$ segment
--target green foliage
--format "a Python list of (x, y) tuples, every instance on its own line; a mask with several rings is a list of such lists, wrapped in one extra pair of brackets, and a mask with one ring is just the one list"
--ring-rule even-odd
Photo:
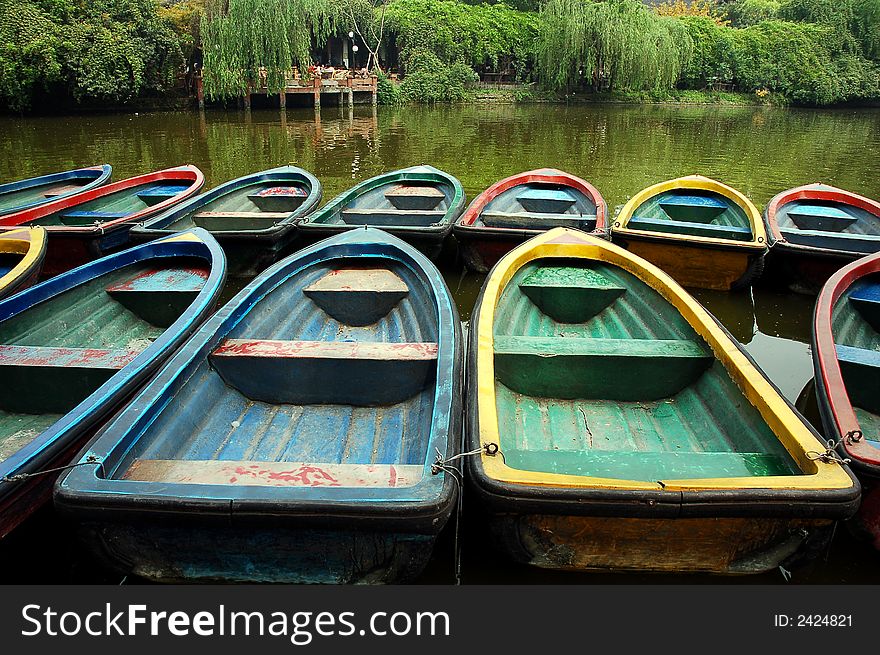
[(181, 61), (179, 45), (169, 25), (159, 17), (154, 0), (92, 0), (85, 2), (70, 0), (0, 0), (0, 98), (10, 108), (20, 110), (29, 106), (35, 93), (41, 89), (56, 89), (80, 101), (126, 101), (144, 92), (165, 90), (172, 82)]
[(185, 58), (189, 58), (195, 49), (201, 45), (200, 26), (206, 3), (206, 0), (166, 0), (166, 4), (160, 5), (158, 9), (159, 16), (170, 24), (176, 35)]
[(461, 62), (446, 64), (430, 51), (416, 51), (411, 54), (408, 63), (408, 73), (401, 84), (400, 89), (402, 99), (411, 102), (434, 103), (466, 100), (470, 97), (469, 89), (478, 79), (476, 73), (468, 66)]
[(724, 16), (733, 27), (747, 27), (764, 21), (778, 18), (780, 7), (780, 0), (735, 0), (723, 5)]
[(682, 72), (680, 82), (684, 87), (700, 89), (718, 83), (732, 83), (734, 71), (734, 42), (733, 35), (735, 31), (721, 26), (709, 18), (695, 17), (685, 17), (680, 20), (685, 25), (693, 44), (692, 56)]
[(589, 0), (549, 0), (542, 6), (538, 45), (537, 72), (539, 80), (550, 88), (560, 90), (588, 82), (594, 90), (609, 89), (656, 89), (669, 88), (675, 83), (690, 57), (693, 44), (683, 23), (675, 18), (661, 17), (636, 0), (609, 0), (605, 2), (593, 2)]
[(391, 81), (384, 73), (380, 71), (377, 76), (377, 100), (378, 104), (387, 105), (395, 105), (400, 103), (402, 99), (400, 85)]
[(405, 67), (416, 52), (429, 51), (442, 61), (449, 64), (461, 61), (473, 67), (489, 66), (497, 69), (502, 61), (518, 66), (522, 70), (533, 56), (538, 30), (538, 18), (536, 14), (515, 10), (503, 3), (470, 5), (454, 0), (393, 0), (387, 7), (387, 29), (395, 38)]

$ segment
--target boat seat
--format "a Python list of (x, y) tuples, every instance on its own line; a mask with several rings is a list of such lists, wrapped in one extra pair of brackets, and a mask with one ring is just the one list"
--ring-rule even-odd
[(378, 208), (380, 209), (344, 209), (341, 213), (342, 220), (348, 225), (363, 225), (392, 227), (401, 226), (427, 227), (440, 223), (445, 216), (445, 212), (441, 210), (395, 210)]
[(859, 313), (875, 330), (880, 331), (880, 283), (862, 283), (849, 294), (849, 302)]
[(676, 220), (647, 218), (643, 217), (632, 217), (625, 226), (630, 229), (684, 235), (744, 241), (751, 241), (752, 233), (750, 227), (710, 224)]
[(504, 449), (505, 464), (515, 469), (574, 475), (647, 481), (704, 478), (788, 475), (799, 472), (792, 462), (780, 456), (766, 453), (669, 451), (659, 452), (590, 450), (564, 451), (533, 451)]
[(193, 214), (193, 222), (196, 226), (211, 231), (257, 230), (271, 228), (290, 216), (290, 212), (239, 211), (232, 212), (216, 211), (204, 211)]
[(880, 250), (880, 235), (840, 233), (830, 233), (826, 231), (790, 229), (780, 229), (781, 234), (789, 243), (819, 248), (845, 251), (855, 253), (870, 254)]
[(499, 381), (516, 392), (531, 396), (571, 399), (601, 399), (627, 401), (655, 400), (672, 396), (696, 381), (713, 362), (713, 358), (699, 342), (687, 340), (622, 339), (592, 338), (504, 336), (499, 335), (494, 338), (495, 373)]
[(482, 213), (480, 217), (484, 224), (491, 227), (502, 227), (524, 229), (535, 229), (548, 230), (555, 227), (568, 227), (588, 231), (595, 228), (597, 218), (596, 214), (558, 213), (514, 212), (487, 211)]
[(381, 464), (353, 464), (263, 461), (191, 460), (158, 460), (136, 459), (120, 478), (126, 480), (180, 484), (205, 484), (247, 486), (297, 487), (320, 487), (324, 486), (370, 488), (408, 487), (419, 483), (425, 468), (421, 465)]
[(372, 406), (399, 403), (423, 390), (435, 376), (438, 345), (430, 342), (404, 343), (351, 341), (290, 341), (239, 339), (226, 339), (210, 356), (211, 364), (227, 384), (252, 400), (276, 404), (341, 404), (359, 406)]
[(134, 349), (114, 349), (80, 348), (18, 345), (0, 345), (0, 379), (4, 380), (0, 388), (0, 407), (7, 411), (23, 413), (66, 413), (108, 380), (114, 374), (132, 361), (141, 351)]
[(445, 194), (434, 186), (410, 185), (398, 185), (385, 192), (384, 196), (396, 209), (404, 211), (418, 210), (423, 211), (434, 210), (445, 198)]
[(90, 226), (99, 223), (126, 218), (132, 213), (127, 211), (121, 212), (93, 211), (78, 210), (64, 211), (59, 216), (59, 220), (64, 224), (70, 226)]
[(786, 213), (793, 223), (800, 229), (833, 232), (840, 232), (857, 222), (858, 218), (847, 213), (836, 207), (817, 205), (800, 205), (791, 209)]
[(142, 201), (149, 206), (153, 206), (170, 199), (188, 190), (190, 185), (157, 185), (155, 186), (143, 189), (137, 193), (137, 197)]
[(247, 196), (250, 201), (261, 210), (265, 212), (285, 212), (289, 214), (294, 211), (302, 205), (308, 195), (307, 191), (300, 186), (275, 186), (268, 188), (264, 188)]
[(723, 213), (729, 207), (727, 203), (715, 197), (695, 194), (691, 195), (675, 194), (659, 200), (658, 204), (669, 217), (675, 220), (686, 222), (709, 223)]
[(383, 268), (346, 268), (332, 270), (304, 289), (303, 293), (313, 301), (326, 313), (339, 322), (354, 326), (370, 325), (387, 315), (410, 291), (405, 282), (393, 271)]
[(69, 184), (62, 186), (53, 188), (53, 189), (46, 191), (43, 195), (46, 199), (56, 198), (63, 195), (76, 193), (83, 189), (83, 185)]
[(875, 413), (880, 411), (880, 351), (837, 344), (836, 353), (848, 395), (852, 404)]
[(520, 193), (515, 197), (519, 203), (527, 212), (557, 214), (565, 212), (575, 204), (576, 198), (567, 191), (560, 189), (536, 188), (531, 188)]
[(626, 288), (610, 280), (599, 272), (588, 268), (556, 266), (542, 266), (530, 273), (519, 283), (519, 287), (528, 298), (545, 314), (557, 321), (565, 323), (584, 323), (594, 317), (625, 293)]
[(158, 327), (168, 327), (183, 314), (192, 303), (203, 288), (208, 277), (208, 271), (200, 268), (178, 268), (153, 268), (139, 273), (126, 280), (108, 286), (104, 289), (110, 296), (136, 315)]

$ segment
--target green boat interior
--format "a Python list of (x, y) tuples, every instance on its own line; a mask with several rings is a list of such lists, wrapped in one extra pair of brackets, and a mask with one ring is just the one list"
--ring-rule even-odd
[(190, 305), (203, 286), (208, 274), (203, 262), (179, 258), (163, 266), (136, 264), (119, 269), (74, 287), (0, 323), (0, 377), (4, 381), (0, 391), (0, 461), (6, 460), (95, 391), (147, 347)]
[(75, 204), (29, 222), (30, 225), (84, 227), (120, 219), (142, 211), (174, 197), (190, 188), (191, 184), (182, 184), (177, 180), (170, 179), (152, 182), (134, 186), (101, 196), (89, 201)]
[(720, 194), (706, 190), (681, 188), (664, 192), (651, 197), (636, 209), (626, 225), (629, 229), (751, 242), (753, 235), (749, 219), (744, 210), (738, 205)]
[(869, 254), (877, 251), (880, 246), (880, 219), (866, 210), (846, 203), (819, 200), (811, 198), (784, 203), (776, 213), (775, 218), (780, 234), (790, 243)]
[(865, 277), (856, 282), (837, 300), (832, 313), (832, 327), (838, 359), (845, 386), (865, 439), (880, 444), (880, 348), (880, 275), (874, 274)]
[(501, 451), (508, 466), (530, 471), (644, 481), (801, 474), (800, 469), (700, 336), (668, 301), (638, 278), (618, 267), (597, 261), (541, 259), (521, 267), (503, 290), (495, 312), (494, 335), (495, 386)]
[(492, 227), (527, 229), (550, 229), (554, 227), (569, 227), (589, 231), (595, 230), (597, 218), (597, 206), (586, 194), (575, 188), (567, 185), (538, 182), (514, 186), (499, 194), (486, 205), (474, 224)]
[(365, 191), (339, 207), (336, 211), (321, 214), (314, 219), (315, 223), (346, 225), (389, 227), (397, 226), (426, 227), (446, 222), (446, 216), (455, 193), (453, 186), (443, 181), (408, 180), (392, 180)]

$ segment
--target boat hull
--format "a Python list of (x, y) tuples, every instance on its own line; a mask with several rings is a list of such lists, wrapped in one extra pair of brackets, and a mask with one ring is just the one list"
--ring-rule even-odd
[(841, 268), (859, 257), (848, 253), (828, 252), (815, 252), (810, 249), (792, 247), (785, 243), (780, 242), (771, 247), (765, 259), (766, 263), (760, 282), (768, 287), (788, 289), (796, 293), (816, 295), (832, 275)]
[[(107, 164), (103, 165), (66, 171), (18, 181), (11, 183), (0, 185), (0, 217), (38, 207), (65, 198), (97, 188), (109, 182), (112, 174), (112, 167)], [(18, 197), (17, 201), (3, 201), (7, 199)]]
[[(410, 228), (402, 229), (397, 229), (390, 227), (382, 227), (383, 231), (387, 232), (411, 245), (433, 261), (437, 259), (442, 252), (447, 239), (451, 231), (451, 226), (440, 230), (427, 230), (422, 231)], [(346, 226), (325, 225), (314, 223), (308, 223), (305, 227), (299, 226), (295, 248), (299, 250), (323, 240), (357, 228)]]
[(0, 235), (0, 255), (13, 254), (22, 258), (4, 275), (0, 275), (0, 299), (10, 296), (35, 284), (38, 280), (44, 265), (47, 246), (46, 232), (41, 229), (26, 229), (16, 230)]

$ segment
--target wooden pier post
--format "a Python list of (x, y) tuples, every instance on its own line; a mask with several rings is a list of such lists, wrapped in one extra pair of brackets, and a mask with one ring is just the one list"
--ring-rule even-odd
[(281, 109), (285, 109), (286, 107), (286, 96), (287, 94), (286, 89), (280, 92), (279, 97), (279, 104)]
[(198, 74), (196, 78), (196, 92), (198, 104), (198, 108), (202, 111), (205, 107), (204, 93), (203, 86), (203, 80), (201, 74)]

